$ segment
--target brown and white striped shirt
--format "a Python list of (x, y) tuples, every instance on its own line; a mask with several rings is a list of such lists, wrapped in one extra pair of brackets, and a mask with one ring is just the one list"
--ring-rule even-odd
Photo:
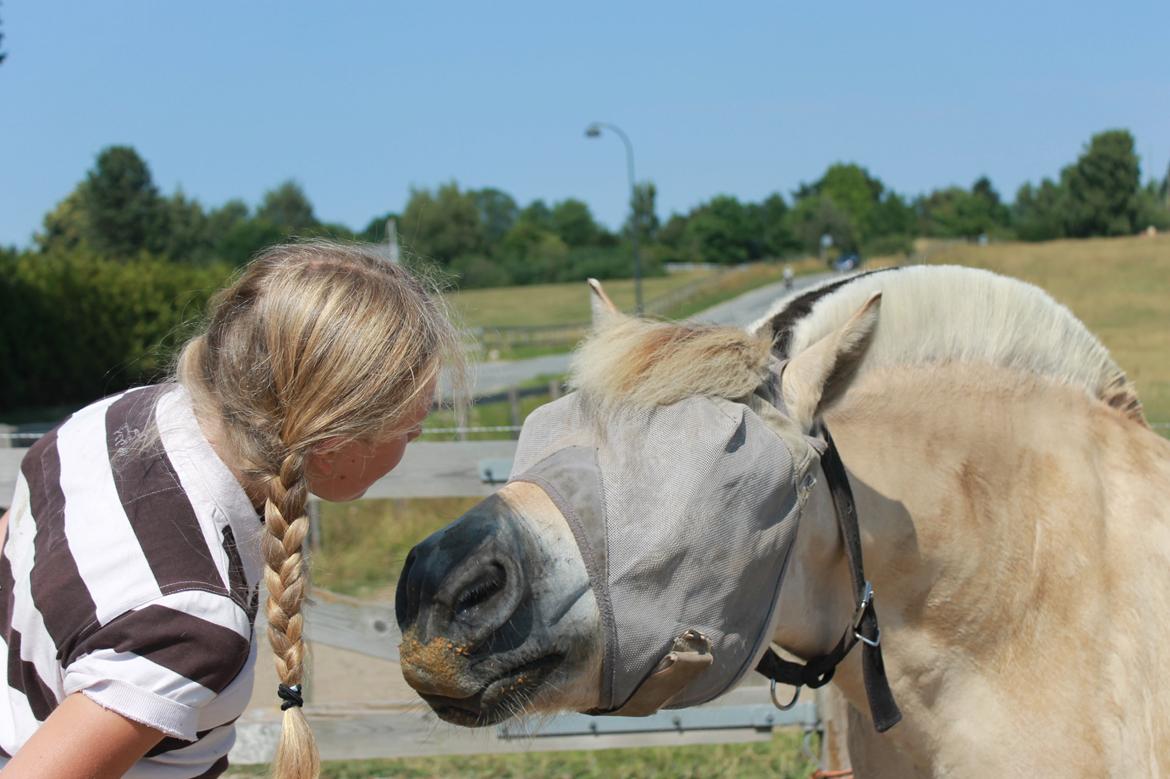
[(82, 409), (35, 444), (24, 458), (11, 508), (7, 538), (0, 561), (0, 652), (5, 653), (0, 719), (0, 769), (68, 694), (82, 692), (101, 705), (168, 735), (126, 774), (130, 779), (188, 779), (220, 776), (235, 738), (233, 724), (250, 698), (256, 652), (253, 631), (261, 566), (258, 536), (263, 526), (242, 488), (202, 435), (186, 392), (173, 384), (128, 391)]

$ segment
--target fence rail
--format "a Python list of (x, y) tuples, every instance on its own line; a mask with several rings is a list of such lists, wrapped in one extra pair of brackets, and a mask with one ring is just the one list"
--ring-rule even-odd
[[(752, 679), (716, 702), (684, 710), (666, 711), (642, 718), (589, 716), (570, 714), (504, 723), (496, 728), (470, 731), (443, 723), (416, 701), (371, 705), (306, 703), (305, 712), (312, 722), (322, 758), (328, 761), (450, 754), (497, 753), (725, 743), (769, 740), (773, 728), (798, 726), (810, 731), (820, 728), (818, 705), (809, 700), (785, 712), (770, 705), (766, 686)], [(305, 609), (306, 636), (310, 642), (397, 662), (401, 637), (390, 604), (372, 603), (318, 589)], [(237, 740), (229, 759), (238, 765), (270, 762), (280, 735), (279, 711), (252, 711), (237, 721)], [(265, 629), (264, 612), (257, 616), (257, 635)]]

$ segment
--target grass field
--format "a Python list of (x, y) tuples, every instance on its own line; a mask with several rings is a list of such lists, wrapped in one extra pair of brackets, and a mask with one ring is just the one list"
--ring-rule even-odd
[[(801, 733), (793, 730), (776, 731), (771, 741), (743, 744), (515, 754), (489, 756), (462, 756), (325, 763), (322, 768), (321, 779), (551, 779), (710, 779), (714, 777), (721, 779), (805, 779), (817, 767), (801, 755)], [(232, 768), (231, 777), (266, 777), (263, 766)]]
[[(515, 326), (533, 326), (585, 322), (591, 317), (588, 288), (584, 282), (564, 283), (458, 291), (448, 295), (449, 302), (467, 327)], [(643, 300), (650, 300), (683, 287), (699, 279), (716, 275), (714, 271), (698, 270), (643, 279)], [(606, 292), (622, 310), (633, 310), (635, 297), (633, 280), (617, 279), (603, 282)]]
[[(564, 283), (462, 291), (449, 294), (449, 302), (467, 327), (535, 326), (587, 322), (590, 317), (588, 290), (584, 282)], [(694, 297), (661, 313), (668, 318), (681, 318), (750, 290), (782, 279), (784, 262), (755, 263), (721, 273), (709, 270), (696, 270), (643, 280), (643, 298), (648, 305), (657, 298), (703, 279), (710, 279), (713, 284)], [(606, 292), (620, 309), (632, 312), (635, 300), (633, 281), (629, 279), (603, 281)], [(811, 258), (790, 263), (798, 274), (822, 270), (824, 266), (817, 260)]]
[[(1097, 335), (1136, 385), (1150, 422), (1170, 423), (1170, 235), (1049, 242), (1037, 244), (1008, 243), (985, 246), (959, 245), (927, 247), (931, 264), (958, 264), (989, 269), (1037, 284), (1070, 309)], [(1164, 434), (1170, 434), (1170, 429), (1158, 428)]]

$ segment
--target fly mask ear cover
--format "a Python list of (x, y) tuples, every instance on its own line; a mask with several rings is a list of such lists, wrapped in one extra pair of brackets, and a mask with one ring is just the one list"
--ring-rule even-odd
[(592, 713), (649, 714), (661, 706), (673, 708), (700, 704), (723, 694), (754, 666), (770, 644), (779, 590), (807, 490), (796, 488), (800, 472), (787, 445), (748, 406), (728, 400), (696, 397), (642, 411), (625, 410), (603, 424), (593, 419), (577, 392), (537, 409), (524, 423), (514, 463), (512, 480), (540, 485), (565, 517), (580, 549), (601, 615), (604, 647), (600, 704)]

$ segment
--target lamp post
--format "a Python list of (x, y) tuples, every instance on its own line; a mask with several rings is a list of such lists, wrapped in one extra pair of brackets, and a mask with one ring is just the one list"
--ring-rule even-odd
[(634, 266), (634, 277), (636, 313), (640, 315), (643, 310), (641, 261), (639, 253), (636, 202), (636, 185), (633, 147), (626, 133), (616, 125), (602, 122), (593, 122), (585, 130), (586, 137), (591, 138), (600, 137), (602, 129), (607, 129), (617, 134), (624, 144), (626, 152), (630, 192), (631, 222), (631, 238)]

